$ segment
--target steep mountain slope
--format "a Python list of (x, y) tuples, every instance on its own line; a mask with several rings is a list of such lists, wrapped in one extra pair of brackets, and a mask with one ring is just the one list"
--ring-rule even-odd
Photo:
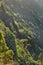
[[(14, 51), (14, 59), (18, 61), (19, 63), (19, 65), (29, 65), (34, 64), (32, 65), (36, 64), (37, 65), (38, 64), (37, 59), (38, 61), (38, 56), (43, 50), (43, 46), (41, 45), (43, 45), (42, 41), (43, 35), (42, 36), (43, 32), (42, 34), (43, 30), (43, 25), (42, 27), (43, 24), (42, 19), (40, 15), (41, 14), (41, 10), (40, 9), (38, 10), (39, 7), (40, 8), (37, 4), (37, 6), (36, 5), (36, 2), (32, 1), (30, 0), (29, 3), (28, 0), (27, 1), (26, 3), (25, 1), (27, 0), (25, 0), (20, 1), (18, 0), (19, 1), (14, 0), (9, 1), (11, 0), (6, 0), (5, 4), (1, 3), (0, 10), (0, 30), (2, 30), (4, 32), (6, 41), (8, 46), (10, 46), (8, 47)], [(25, 2), (25, 4), (23, 3)], [(34, 2), (34, 4), (32, 3)], [(29, 4), (30, 2), (30, 6)], [(36, 9), (35, 7), (36, 7), (37, 7)]]
[[(10, 0), (8, 1), (6, 0), (6, 3), (8, 6), (9, 9), (12, 12), (12, 15), (14, 13), (14, 18), (18, 21), (20, 21), (20, 23), (22, 23), (23, 24), (23, 22), (21, 22), (21, 20), (26, 22), (24, 22), (27, 25), (27, 27), (37, 34), (37, 38), (40, 40), (40, 44), (42, 44), (43, 41), (42, 40), (43, 39), (42, 33), (43, 33), (43, 22), (42, 21), (43, 21), (43, 18), (42, 17), (43, 17), (43, 10), (40, 8), (39, 4), (33, 0), (28, 0), (26, 1), (26, 0), (21, 0), (19, 1), (19, 0), (12, 0), (10, 1)], [(15, 18), (15, 16), (17, 17)], [(29, 23), (27, 24), (27, 23)], [(22, 19), (23, 19), (23, 20)], [(39, 38), (40, 38), (40, 39)]]

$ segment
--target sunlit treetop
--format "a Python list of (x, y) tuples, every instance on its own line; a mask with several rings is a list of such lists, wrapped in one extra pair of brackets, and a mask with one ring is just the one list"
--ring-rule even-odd
[(0, 40), (4, 38), (4, 34), (1, 30), (0, 33)]

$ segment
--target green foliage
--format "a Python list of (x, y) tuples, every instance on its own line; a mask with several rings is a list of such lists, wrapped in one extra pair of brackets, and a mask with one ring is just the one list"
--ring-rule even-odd
[(9, 50), (9, 49), (6, 44), (4, 36), (2, 33), (4, 32), (0, 31), (0, 58), (1, 56), (0, 60), (1, 62), (1, 57), (4, 62), (5, 63), (6, 63), (10, 60), (13, 60), (13, 56), (14, 54), (12, 50)]
[(42, 64), (40, 65), (43, 65), (43, 53), (40, 53), (39, 56), (39, 61), (41, 62), (38, 62)]
[(13, 59), (13, 55), (14, 55), (12, 50), (7, 50), (9, 51), (6, 51), (5, 55), (5, 59), (8, 61)]
[(24, 29), (19, 29), (20, 34), (21, 33), (24, 33)]
[[(17, 39), (15, 40), (16, 42), (16, 46), (18, 59), (19, 64), (24, 65), (32, 65), (30, 64), (34, 65), (33, 64), (37, 65), (38, 64), (36, 60), (35, 62), (29, 51), (28, 52), (25, 45), (25, 47), (23, 46), (28, 43), (26, 42), (27, 40), (28, 39), (23, 39), (21, 40)], [(25, 43), (24, 44), (24, 42), (25, 42)], [(22, 44), (22, 45), (21, 46), (21, 44)]]
[[(38, 31), (39, 29), (37, 25), (36, 26), (37, 23), (35, 21), (36, 21), (39, 22), (35, 19), (37, 19), (37, 14), (35, 14), (32, 10), (30, 13), (28, 12), (30, 14), (29, 21), (27, 18), (27, 21), (24, 17), (24, 14), (22, 17), (21, 14), (18, 14), (14, 13), (14, 19), (12, 13), (8, 11), (5, 12), (3, 5), (1, 6), (0, 15), (0, 19), (1, 17), (0, 24), (0, 30), (3, 30), (1, 31), (0, 32), (0, 56), (2, 59), (0, 59), (0, 62), (3, 62), (7, 64), (5, 65), (9, 65), (9, 63), (7, 63), (8, 61), (13, 59), (13, 55), (14, 55), (14, 59), (18, 61), (19, 65), (38, 65), (38, 63), (40, 65), (43, 61), (42, 60), (43, 56), (41, 54), (40, 58), (40, 62), (39, 59), (38, 61), (34, 59), (36, 58), (36, 57), (37, 56), (37, 57), (38, 59), (38, 57), (37, 52), (39, 52), (39, 47), (40, 49), (39, 44), (38, 46), (36, 42), (32, 43), (34, 42), (30, 43), (32, 38), (33, 39), (36, 37), (34, 36), (38, 36), (36, 34), (40, 32)], [(35, 54), (36, 56), (32, 56), (33, 52)], [(13, 50), (9, 50), (9, 48), (11, 49)], [(4, 57), (4, 61), (3, 58), (3, 56)], [(34, 25), (34, 21), (35, 23)], [(5, 34), (5, 38), (4, 36)], [(6, 43), (7, 41), (7, 45)], [(13, 52), (14, 50), (14, 54)], [(39, 63), (37, 62), (39, 61)], [(9, 7), (8, 8), (9, 10)], [(4, 21), (1, 21), (2, 20)]]
[(9, 64), (4, 64), (7, 65), (11, 65)]

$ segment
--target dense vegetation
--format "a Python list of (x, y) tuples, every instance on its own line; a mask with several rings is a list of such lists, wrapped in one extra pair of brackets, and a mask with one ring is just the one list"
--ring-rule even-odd
[[(12, 61), (13, 63), (16, 63), (11, 65), (15, 65), (18, 64), (18, 65), (43, 65), (43, 46), (42, 46), (43, 44), (41, 44), (39, 43), (40, 41), (39, 40), (40, 40), (40, 31), (42, 33), (41, 31), (43, 29), (42, 27), (40, 27), (40, 25), (37, 25), (40, 24), (39, 22), (40, 22), (39, 19), (41, 18), (37, 15), (37, 13), (34, 11), (34, 8), (33, 9), (30, 8), (29, 10), (27, 10), (27, 13), (25, 9), (22, 9), (24, 11), (21, 13), (21, 11), (20, 11), (21, 9), (19, 9), (21, 7), (19, 6), (20, 4), (18, 4), (17, 5), (15, 4), (14, 10), (15, 9), (15, 11), (16, 13), (12, 12), (12, 10), (8, 6), (6, 6), (6, 4), (3, 4), (4, 2), (0, 2), (0, 63), (3, 63), (1, 65), (4, 64), (4, 65), (10, 65)], [(17, 13), (16, 11), (18, 11), (18, 9), (19, 9), (19, 11), (20, 13)], [(22, 13), (24, 16), (22, 16)], [(7, 4), (10, 6), (8, 3)], [(28, 14), (28, 12), (30, 13)], [(1, 58), (3, 59), (1, 60)], [(13, 6), (13, 5), (10, 5)], [(20, 13), (21, 13), (21, 16)], [(10, 0), (9, 1), (10, 2)], [(16, 9), (16, 8), (18, 8)], [(31, 10), (29, 11), (29, 10)], [(29, 15), (31, 15), (29, 16)], [(28, 18), (28, 17), (30, 17)], [(28, 21), (30, 21), (28, 22)], [(36, 21), (38, 21), (36, 22)], [(9, 50), (9, 49), (11, 49)], [(10, 64), (9, 63), (10, 62)], [(12, 1), (13, 2), (13, 1)], [(33, 2), (32, 2), (33, 3)], [(25, 5), (24, 5), (25, 6)], [(32, 5), (33, 6), (33, 5)], [(26, 16), (25, 15), (26, 15)], [(25, 16), (25, 17), (24, 17)], [(42, 22), (42, 21), (41, 21)], [(41, 24), (42, 25), (42, 24)], [(16, 62), (15, 62), (16, 61)]]
[(0, 30), (0, 65), (2, 64), (6, 64), (11, 60), (13, 60), (13, 55), (14, 55), (12, 50), (9, 50), (9, 49), (6, 44), (4, 37), (2, 32)]

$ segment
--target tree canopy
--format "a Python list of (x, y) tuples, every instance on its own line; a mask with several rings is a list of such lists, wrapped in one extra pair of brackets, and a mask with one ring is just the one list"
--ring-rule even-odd
[(11, 60), (13, 60), (13, 56), (14, 54), (12, 50), (9, 50), (9, 49), (5, 41), (4, 35), (2, 31), (0, 31), (0, 62), (5, 63), (6, 63)]

